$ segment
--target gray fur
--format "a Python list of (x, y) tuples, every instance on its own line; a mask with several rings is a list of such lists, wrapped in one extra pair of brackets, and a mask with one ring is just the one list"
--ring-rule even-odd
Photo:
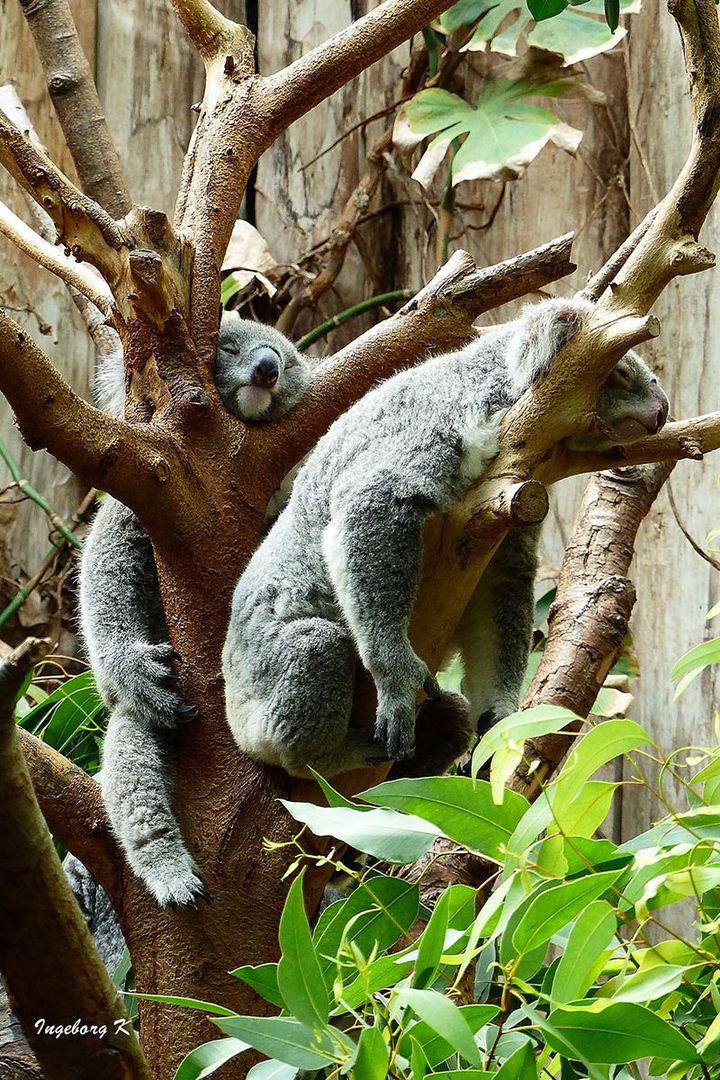
[[(133, 870), (141, 877), (160, 904), (189, 904), (204, 891), (196, 866), (184, 843), (171, 808), (173, 732), (182, 724), (193, 719), (196, 709), (179, 698), (173, 666), (174, 657), (163, 612), (152, 546), (148, 536), (131, 510), (108, 495), (99, 510), (84, 549), (80, 575), (80, 618), (83, 637), (101, 696), (110, 711), (100, 781), (110, 822)], [(233, 414), (248, 421), (280, 416), (296, 404), (309, 382), (309, 366), (291, 343), (274, 329), (231, 315), (221, 322), (215, 378), (222, 401)], [(104, 404), (121, 412), (126, 388), (121, 356), (105, 363), (100, 380)], [(262, 378), (255, 378), (260, 361)]]
[(69, 852), (63, 863), (64, 870), (81, 911), (93, 936), (99, 954), (105, 966), (111, 974), (116, 970), (122, 958), (125, 947), (125, 941), (114, 909), (105, 891), (94, 879), (81, 861)]
[[(448, 713), (433, 676), (409, 644), (408, 627), (420, 575), (423, 523), (457, 503), (498, 452), (498, 424), (505, 412), (546, 369), (553, 356), (574, 335), (589, 307), (588, 301), (551, 300), (527, 308), (516, 322), (493, 330), (460, 351), (432, 359), (381, 384), (340, 417), (320, 441), (297, 476), (289, 503), (237, 582), (223, 658), (228, 721), (239, 748), (256, 759), (305, 777), (309, 765), (328, 776), (381, 759), (401, 759), (411, 752), (415, 736), (416, 696), (421, 687)], [(527, 658), (532, 622), (537, 536), (512, 534), (500, 548), (459, 629), (455, 644), (463, 654), (473, 717), (490, 710), (496, 718), (515, 708)], [(620, 362), (628, 370), (620, 381), (612, 374), (597, 402), (608, 433), (597, 442), (626, 442), (663, 425), (668, 403), (650, 370), (633, 352)], [(349, 726), (357, 661), (373, 676), (378, 700), (374, 733)], [(429, 756), (436, 770), (452, 762), (436, 748)]]

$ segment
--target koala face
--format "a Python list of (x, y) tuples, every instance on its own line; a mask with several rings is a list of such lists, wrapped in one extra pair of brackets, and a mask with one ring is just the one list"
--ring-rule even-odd
[(596, 405), (596, 411), (607, 430), (601, 435), (591, 433), (574, 436), (567, 440), (568, 445), (574, 450), (606, 449), (612, 446), (629, 444), (661, 430), (667, 419), (669, 407), (668, 400), (657, 378), (641, 358), (634, 351), (629, 351), (618, 363), (602, 386)]
[(239, 418), (249, 421), (271, 418), (280, 415), (298, 402), (307, 383), (307, 367), (292, 343), (272, 327), (240, 318), (234, 313), (225, 313), (220, 328), (215, 373), (215, 381), (220, 395), (227, 409)]

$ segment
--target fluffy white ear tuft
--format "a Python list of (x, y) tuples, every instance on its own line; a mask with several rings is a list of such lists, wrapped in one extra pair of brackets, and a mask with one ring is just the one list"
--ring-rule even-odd
[(592, 309), (593, 305), (590, 301), (578, 298), (564, 299), (550, 299), (537, 304), (526, 306), (514, 326), (514, 332), (508, 346), (507, 359), (508, 376), (515, 396), (519, 397), (548, 367), (552, 359), (571, 339), (578, 331), (586, 314)]

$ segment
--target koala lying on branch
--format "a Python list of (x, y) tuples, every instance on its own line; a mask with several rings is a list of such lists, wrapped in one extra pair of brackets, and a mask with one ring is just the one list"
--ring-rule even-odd
[[(101, 697), (110, 711), (100, 779), (110, 822), (132, 868), (141, 876), (160, 903), (188, 903), (203, 890), (193, 861), (186, 849), (171, 810), (171, 763), (175, 729), (195, 716), (195, 707), (180, 700), (173, 668), (174, 655), (164, 617), (151, 541), (136, 516), (124, 505), (108, 495), (100, 507), (84, 549), (80, 574), (80, 617), (82, 633)], [(309, 382), (309, 365), (284, 336), (271, 328), (228, 314), (221, 323), (214, 379), (225, 407), (241, 420), (254, 421), (281, 416), (299, 402)], [(102, 407), (122, 415), (125, 392), (122, 357), (113, 357), (99, 373), (98, 399)]]
[[(431, 746), (424, 740), (424, 760), (412, 763), (414, 772), (444, 771), (458, 755), (458, 744), (469, 741), (469, 725), (439, 690), (434, 676), (409, 643), (408, 626), (420, 578), (423, 527), (429, 516), (444, 513), (460, 500), (498, 452), (498, 425), (505, 412), (546, 370), (552, 358), (576, 333), (591, 303), (577, 299), (547, 301), (526, 308), (518, 320), (489, 332), (460, 351), (436, 357), (381, 384), (341, 416), (320, 441), (297, 476), (289, 503), (251, 560), (236, 586), (223, 658), (228, 721), (239, 748), (253, 758), (305, 777), (310, 765), (326, 776), (409, 754), (414, 746), (417, 693), (423, 688), (442, 715)], [(531, 638), (538, 529), (511, 532), (494, 557), (455, 634), (452, 650), (462, 652), (472, 728), (516, 709)], [(623, 444), (659, 430), (667, 418), (668, 402), (654, 375), (633, 351), (622, 358), (601, 389), (596, 408), (608, 436), (578, 436), (579, 445)], [(377, 693), (375, 730), (352, 727), (350, 719), (358, 662), (371, 674)]]

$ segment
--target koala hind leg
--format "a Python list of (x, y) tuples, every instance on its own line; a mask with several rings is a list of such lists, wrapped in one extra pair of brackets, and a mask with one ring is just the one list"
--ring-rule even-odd
[(296, 619), (285, 625), (277, 636), (274, 645), (289, 660), (277, 683), (267, 711), (279, 764), (293, 776), (309, 776), (308, 765), (323, 775), (330, 776), (385, 760), (384, 745), (374, 741), (371, 731), (349, 730), (355, 677), (356, 653), (350, 632), (340, 624), (318, 617)]

